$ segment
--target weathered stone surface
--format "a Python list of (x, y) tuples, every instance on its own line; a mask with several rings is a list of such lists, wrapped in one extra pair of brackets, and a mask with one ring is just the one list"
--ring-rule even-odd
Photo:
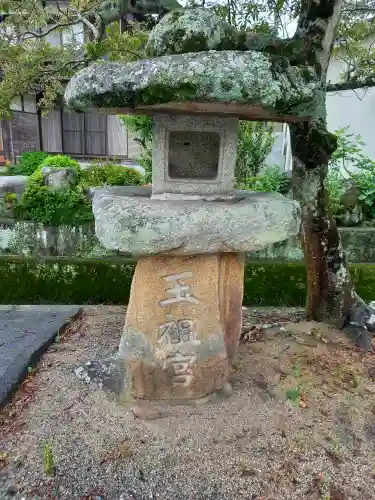
[(163, 18), (152, 30), (149, 37), (146, 49), (153, 56), (160, 56), (168, 54), (172, 54), (213, 50), (236, 49), (239, 35), (235, 28), (211, 11), (203, 8), (192, 8), (177, 11), (173, 11), (163, 17)]
[(314, 78), (313, 70), (291, 66), (279, 68), (272, 67), (272, 60), (268, 55), (253, 51), (209, 51), (204, 52), (170, 55), (128, 63), (106, 62), (96, 63), (78, 72), (70, 81), (65, 92), (65, 98), (69, 106), (75, 109), (82, 110), (93, 108), (118, 108), (120, 113), (127, 109), (135, 109), (139, 106), (173, 102), (180, 103), (192, 101), (196, 103), (229, 103), (256, 105), (269, 109), (280, 115), (298, 114), (302, 116), (305, 112), (301, 110), (301, 102), (312, 99), (317, 88)]
[(75, 184), (76, 180), (76, 174), (73, 168), (60, 168), (42, 167), (42, 173), (45, 184), (52, 189), (57, 191), (65, 189), (70, 187)]
[(244, 254), (220, 254), (219, 287), (219, 300), (221, 319), (222, 324), (224, 328), (228, 359), (230, 364), (236, 353), (242, 329), (242, 307), (244, 283), (244, 268), (245, 258)]
[(132, 375), (132, 383), (129, 390), (134, 397), (148, 399), (197, 399), (223, 387), (227, 381), (228, 365), (223, 318), (231, 315), (221, 313), (219, 302), (219, 284), (224, 280), (220, 272), (227, 267), (221, 267), (219, 255), (183, 257), (160, 256), (141, 258), (138, 262), (133, 279), (131, 293), (123, 336), (120, 343), (119, 354), (124, 360)]
[(116, 394), (121, 394), (124, 390), (124, 386), (126, 378), (126, 368), (122, 359), (118, 356), (112, 356), (103, 360), (95, 360), (86, 362), (85, 364), (78, 367), (74, 371), (76, 376), (87, 384), (90, 384), (97, 389), (102, 389), (106, 391), (113, 392)]
[(27, 373), (27, 369), (37, 361), (59, 332), (68, 322), (80, 312), (80, 308), (72, 306), (1, 306), (0, 311), (0, 405), (5, 402), (16, 388), (18, 384)]
[(360, 199), (360, 191), (358, 187), (352, 181), (347, 181), (343, 187), (343, 192), (340, 198), (341, 212), (336, 218), (342, 226), (346, 227), (357, 226), (361, 224), (364, 218), (363, 207), (363, 203)]
[[(77, 227), (66, 226), (46, 227), (42, 224), (26, 221), (18, 221), (11, 220), (0, 223), (0, 255), (12, 255), (41, 257), (47, 256), (106, 257), (118, 255), (115, 251), (105, 249), (98, 240), (95, 234), (95, 227), (90, 223), (86, 225)], [(349, 262), (358, 262), (371, 263), (375, 262), (375, 228), (362, 228), (339, 228), (341, 239)], [(246, 256), (248, 260), (264, 260), (303, 261), (303, 253), (298, 236), (284, 241), (272, 244), (260, 250), (252, 252)], [(135, 193), (133, 186), (118, 186), (118, 195), (124, 195), (126, 190), (133, 197)], [(151, 188), (139, 187), (140, 193), (149, 198), (151, 194)], [(104, 189), (94, 188), (93, 193)], [(112, 188), (115, 192), (116, 188)]]
[(151, 255), (162, 253), (177, 255), (191, 255), (204, 253), (253, 251), (295, 235), (299, 232), (300, 222), (300, 212), (298, 203), (292, 201), (277, 193), (262, 193), (238, 191), (234, 199), (211, 201), (198, 200), (190, 201), (176, 200), (167, 202), (140, 197), (121, 196), (112, 193), (111, 188), (96, 192), (93, 202), (93, 210), (95, 218), (96, 233), (99, 240), (107, 249), (133, 253), (135, 255)]
[[(155, 113), (153, 121), (152, 160), (153, 171), (152, 188), (153, 196), (168, 193), (198, 195), (232, 195), (234, 188), (234, 176), (236, 160), (238, 120), (232, 117), (182, 116), (174, 116)], [(203, 135), (207, 132), (217, 138), (217, 143), (210, 145)], [(173, 140), (173, 133), (179, 133), (182, 135)], [(211, 173), (206, 167), (211, 166)], [(189, 136), (191, 132), (195, 136)]]
[(99, 257), (109, 256), (113, 254), (102, 247), (96, 237), (94, 225), (90, 223), (85, 225), (76, 227), (61, 225), (55, 227), (29, 221), (18, 221), (9, 219), (0, 223), (0, 255), (9, 255), (30, 257), (55, 256)]
[(27, 186), (28, 176), (0, 176), (0, 205), (1, 215), (4, 217), (8, 217), (10, 218), (15, 217), (15, 213), (14, 204), (7, 199), (8, 192), (12, 194), (12, 195), (16, 195), (17, 199), (21, 199), (21, 197)]
[(27, 176), (0, 176), (0, 195), (7, 193), (16, 193), (19, 197), (23, 193), (26, 188), (27, 184), (28, 178)]

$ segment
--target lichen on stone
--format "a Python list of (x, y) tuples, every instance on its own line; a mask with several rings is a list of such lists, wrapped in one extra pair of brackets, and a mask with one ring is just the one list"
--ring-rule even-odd
[(237, 39), (239, 35), (234, 27), (218, 16), (209, 10), (201, 8), (192, 8), (169, 12), (153, 29), (150, 34), (146, 48), (149, 54), (153, 56), (212, 50), (235, 49), (237, 46)]
[(208, 51), (195, 53), (169, 55), (151, 59), (142, 60), (126, 64), (111, 62), (97, 63), (80, 71), (70, 80), (65, 93), (65, 99), (70, 107), (80, 110), (90, 107), (109, 108), (132, 108), (136, 106), (173, 102), (193, 101), (198, 102), (219, 102), (245, 104), (255, 104), (270, 109), (275, 109), (281, 114), (287, 114), (294, 105), (313, 98), (316, 87), (315, 79), (309, 74), (306, 78), (306, 69), (297, 67), (275, 67), (271, 58), (266, 54), (253, 51)]

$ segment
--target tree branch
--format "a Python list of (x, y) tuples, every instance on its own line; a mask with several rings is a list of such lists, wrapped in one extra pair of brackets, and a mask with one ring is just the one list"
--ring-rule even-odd
[(374, 73), (364, 78), (356, 77), (344, 82), (334, 83), (336, 84), (328, 83), (325, 90), (328, 92), (335, 92), (340, 91), (360, 89), (360, 88), (375, 87), (375, 73)]
[(245, 35), (244, 45), (247, 50), (251, 50), (265, 52), (270, 54), (279, 55), (288, 47), (291, 47), (295, 42), (295, 38), (284, 39), (278, 38), (270, 34), (261, 34), (257, 33), (247, 32)]
[(120, 0), (118, 7), (113, 7), (110, 2), (104, 2), (101, 10), (98, 14), (100, 21), (99, 25), (97, 29), (98, 32), (96, 40), (99, 41), (103, 39), (105, 34), (106, 26), (114, 22), (119, 21), (128, 14), (131, 13), (136, 12), (136, 9), (132, 8), (129, 4), (128, 0)]
[(70, 9), (76, 14), (78, 22), (82, 22), (93, 34), (95, 40), (98, 40), (99, 36), (99, 30), (85, 17), (77, 10), (72, 8)]
[(284, 57), (287, 58), (291, 65), (310, 65), (315, 62), (313, 58), (314, 41), (309, 36), (305, 35), (296, 34), (292, 37), (283, 39), (270, 34), (246, 33), (244, 41), (239, 43), (239, 49), (252, 50), (266, 53), (272, 56)]
[(29, 37), (24, 39), (27, 40), (34, 38), (39, 38), (37, 39), (43, 38), (49, 34), (50, 33), (57, 29), (60, 29), (65, 27), (69, 27), (74, 25), (78, 23), (75, 19), (74, 21), (57, 23), (52, 26), (46, 30), (40, 33), (36, 32), (27, 31), (22, 34), (25, 35), (32, 35)]
[(66, 62), (59, 67), (53, 70), (51, 69), (42, 70), (40, 74), (47, 75), (52, 75), (60, 73), (66, 69), (72, 70), (73, 67), (82, 65), (86, 63), (87, 63), (87, 59), (80, 59), (76, 60), (70, 60)]

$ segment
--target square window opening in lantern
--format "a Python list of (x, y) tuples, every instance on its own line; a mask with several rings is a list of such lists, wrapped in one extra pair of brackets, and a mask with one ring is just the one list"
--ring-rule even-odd
[(171, 180), (178, 179), (214, 180), (218, 178), (219, 166), (220, 144), (220, 133), (213, 131), (189, 131), (169, 131), (168, 168), (168, 176)]

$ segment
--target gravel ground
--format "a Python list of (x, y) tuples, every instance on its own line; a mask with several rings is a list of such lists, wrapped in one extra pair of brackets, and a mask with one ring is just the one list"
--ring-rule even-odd
[(166, 500), (370, 500), (375, 498), (375, 367), (374, 356), (357, 353), (339, 332), (322, 324), (307, 323), (299, 310), (270, 310), (244, 311), (244, 335), (231, 375), (233, 393), (230, 398), (200, 406), (141, 407), (142, 411), (133, 411), (107, 394), (86, 385), (74, 376), (74, 368), (89, 360), (110, 355), (116, 350), (124, 321), (123, 307), (87, 307), (84, 314), (43, 357), (36, 370), (24, 383), (10, 405), (0, 413), (0, 499), (7, 499)]

